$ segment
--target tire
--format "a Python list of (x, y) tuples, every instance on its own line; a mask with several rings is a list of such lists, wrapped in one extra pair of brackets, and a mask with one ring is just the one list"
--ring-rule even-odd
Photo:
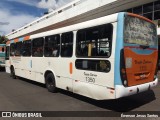
[(56, 91), (55, 77), (54, 76), (52, 73), (50, 73), (46, 76), (45, 80), (46, 84), (46, 88), (47, 88), (49, 92), (55, 93)]
[(14, 79), (16, 79), (15, 71), (13, 67), (11, 69), (11, 77)]

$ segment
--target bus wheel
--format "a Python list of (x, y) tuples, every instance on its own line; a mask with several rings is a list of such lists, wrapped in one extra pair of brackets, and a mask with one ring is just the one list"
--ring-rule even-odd
[(50, 73), (46, 76), (45, 80), (46, 84), (46, 88), (47, 88), (49, 92), (51, 92), (55, 93), (56, 91), (55, 77), (54, 76), (52, 73)]
[(16, 79), (15, 71), (13, 67), (11, 69), (11, 77), (14, 79)]

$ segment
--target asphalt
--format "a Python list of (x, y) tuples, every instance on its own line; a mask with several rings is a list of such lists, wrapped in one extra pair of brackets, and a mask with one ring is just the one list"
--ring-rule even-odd
[[(152, 90), (141, 93), (131, 96), (123, 98), (116, 100), (108, 100), (98, 101), (78, 95), (65, 91), (59, 89), (57, 93), (52, 93), (48, 92), (44, 85), (39, 83), (27, 80), (22, 78), (14, 79), (11, 78), (10, 75), (1, 70), (0, 73), (0, 111), (103, 111), (112, 111), (112, 113), (125, 113), (133, 111), (160, 111), (160, 83), (155, 87)], [(83, 119), (86, 119), (83, 117), (82, 115)]]

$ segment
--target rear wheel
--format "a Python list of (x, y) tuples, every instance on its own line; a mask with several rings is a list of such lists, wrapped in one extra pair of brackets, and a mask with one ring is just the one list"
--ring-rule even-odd
[(15, 71), (13, 67), (11, 69), (11, 77), (14, 79), (16, 79)]
[(46, 76), (45, 80), (46, 84), (46, 88), (47, 88), (49, 92), (51, 92), (55, 93), (56, 91), (55, 77), (54, 76), (52, 73), (50, 73)]

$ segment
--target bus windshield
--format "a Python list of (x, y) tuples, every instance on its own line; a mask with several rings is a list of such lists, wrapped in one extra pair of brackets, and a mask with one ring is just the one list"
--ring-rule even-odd
[(142, 19), (135, 17), (127, 15), (125, 18), (124, 33), (124, 43), (135, 44), (146, 46), (157, 46), (157, 37), (156, 26), (152, 23)]

